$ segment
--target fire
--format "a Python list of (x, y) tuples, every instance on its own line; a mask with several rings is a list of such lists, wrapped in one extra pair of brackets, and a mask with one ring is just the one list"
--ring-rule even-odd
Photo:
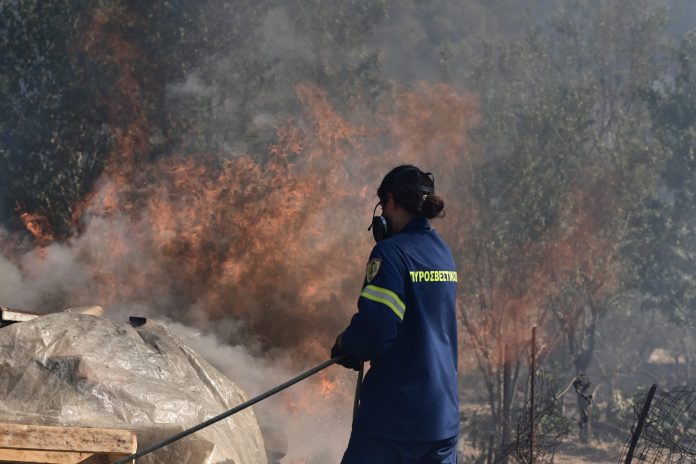
[(327, 397), (334, 393), (338, 385), (338, 381), (334, 380), (327, 379), (325, 375), (320, 376), (320, 385), (319, 390), (321, 395)]
[(316, 378), (311, 378), (299, 389), (282, 397), (282, 406), (291, 417), (298, 416), (315, 418), (319, 422), (338, 415), (344, 421), (349, 423), (355, 388), (355, 378), (352, 371), (349, 373), (338, 368), (334, 368), (318, 373)]
[[(37, 212), (30, 213), (25, 211), (25, 212), (20, 213), (20, 218), (26, 228), (33, 236), (36, 240), (37, 244), (41, 245), (49, 243), (55, 240), (55, 238), (53, 234), (47, 217), (42, 213), (37, 211)], [(21, 207), (17, 206), (17, 210), (21, 210)]]
[[(326, 348), (352, 312), (362, 278), (363, 262), (370, 247), (370, 236), (364, 230), (369, 222), (372, 204), (365, 201), (385, 171), (398, 162), (423, 163), (430, 151), (426, 139), (411, 134), (412, 141), (397, 141), (404, 134), (398, 121), (406, 107), (425, 118), (437, 117), (423, 126), (431, 132), (445, 113), (459, 115), (442, 127), (443, 133), (433, 133), (436, 148), (451, 136), (454, 146), (442, 156), (456, 157), (467, 149), (464, 133), (474, 122), (465, 122), (467, 114), (475, 115), (475, 100), (465, 95), (452, 105), (452, 91), (439, 86), (402, 94), (407, 103), (387, 107), (369, 124), (352, 122), (332, 108), (324, 91), (303, 84), (296, 91), (305, 111), (279, 128), (277, 142), (269, 147), (270, 156), (264, 163), (245, 153), (228, 159), (210, 154), (187, 157), (175, 155), (147, 164), (130, 155), (113, 162), (97, 184), (101, 187), (80, 205), (85, 233), (72, 244), (91, 271), (92, 279), (82, 292), (77, 288), (75, 299), (98, 296), (105, 307), (126, 301), (146, 301), (170, 313), (178, 310), (161, 301), (175, 299), (179, 308), (194, 306), (211, 319), (233, 315), (246, 321), (254, 334), (261, 335), (269, 346), (292, 348), (322, 360)], [(366, 147), (383, 146), (385, 137), (403, 153), (371, 153)], [(114, 152), (114, 158), (135, 146), (129, 143)], [(406, 118), (413, 133), (416, 114)], [(355, 212), (359, 210), (364, 222), (355, 221)], [(137, 171), (137, 178), (149, 181), (128, 182)], [(140, 125), (140, 112), (133, 116)], [(312, 338), (304, 335), (312, 329)]]

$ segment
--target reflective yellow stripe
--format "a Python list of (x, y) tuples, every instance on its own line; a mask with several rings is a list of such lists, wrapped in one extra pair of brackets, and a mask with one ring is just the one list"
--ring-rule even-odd
[(406, 309), (405, 305), (395, 293), (387, 289), (368, 284), (362, 291), (361, 296), (373, 301), (381, 303), (390, 308), (397, 316), (401, 320), (403, 320), (404, 313)]

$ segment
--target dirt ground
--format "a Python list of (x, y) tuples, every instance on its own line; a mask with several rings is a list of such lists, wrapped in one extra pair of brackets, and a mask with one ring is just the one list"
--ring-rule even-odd
[[(586, 445), (578, 442), (577, 431), (572, 428), (557, 449), (553, 459), (553, 464), (618, 464), (626, 442), (613, 438), (621, 434), (619, 429), (603, 428), (596, 422), (593, 427), (593, 439), (591, 443)], [(467, 402), (461, 406), (462, 426), (462, 437), (459, 443), (459, 449), (460, 461), (466, 464), (480, 462), (485, 462), (485, 457), (481, 457), (481, 448), (475, 448), (471, 442), (471, 431), (476, 429), (476, 418), (485, 418), (488, 413), (488, 408), (486, 404), (482, 403)], [(466, 392), (470, 398), (475, 396), (475, 392)], [(628, 425), (625, 430), (629, 430)]]
[[(623, 443), (615, 442), (603, 442), (596, 439), (591, 445), (585, 445), (565, 442), (559, 447), (553, 459), (553, 464), (617, 464), (621, 455)], [(466, 444), (460, 443), (460, 456), (465, 456), (460, 462), (467, 463), (474, 463), (477, 459), (477, 452), (472, 448)]]
[(602, 442), (596, 441), (590, 445), (585, 445), (569, 443), (565, 443), (561, 445), (554, 459), (554, 463), (559, 464), (584, 464), (607, 463), (617, 464), (621, 455), (623, 443), (613, 442)]

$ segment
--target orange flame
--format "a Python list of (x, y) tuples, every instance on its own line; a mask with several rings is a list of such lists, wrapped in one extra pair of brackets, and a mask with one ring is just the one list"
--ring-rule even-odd
[[(36, 239), (36, 244), (40, 246), (45, 245), (55, 240), (55, 237), (48, 219), (42, 212), (38, 211), (31, 213), (25, 211), (20, 214), (20, 218), (25, 227), (32, 235)], [(18, 205), (16, 210), (20, 211), (22, 208)]]
[(320, 385), (319, 390), (322, 396), (327, 397), (331, 396), (336, 390), (339, 381), (327, 379), (325, 375), (323, 375), (320, 378)]
[[(83, 218), (89, 231), (100, 234), (91, 241), (79, 242), (81, 256), (92, 267), (94, 279), (84, 292), (99, 297), (104, 306), (129, 300), (157, 302), (159, 294), (175, 299), (180, 307), (196, 306), (211, 319), (232, 315), (245, 319), (255, 334), (260, 334), (269, 346), (290, 347), (318, 359), (352, 311), (361, 280), (362, 264), (370, 246), (365, 224), (356, 224), (354, 212), (363, 208), (360, 218), (369, 223), (370, 205), (364, 201), (386, 170), (400, 162), (425, 163), (434, 149), (453, 167), (467, 152), (466, 132), (477, 123), (476, 104), (472, 96), (460, 96), (445, 86), (420, 87), (414, 92), (394, 93), (394, 101), (366, 123), (355, 124), (332, 108), (324, 91), (302, 84), (297, 90), (305, 112), (278, 129), (278, 141), (268, 149), (271, 155), (265, 163), (243, 154), (225, 160), (208, 154), (195, 157), (174, 156), (143, 165), (137, 156), (121, 159), (99, 180), (100, 190), (88, 199)], [(422, 129), (431, 133), (434, 145), (417, 136), (417, 112), (423, 119)], [(386, 139), (399, 153), (370, 152), (366, 147), (382, 147)], [(134, 171), (149, 182), (128, 183)], [(443, 181), (445, 191), (457, 178)], [(409, 126), (409, 136), (404, 140), (403, 124)], [(285, 330), (288, 325), (298, 326), (296, 331)], [(402, 114), (406, 109), (414, 113), (407, 117)], [(315, 331), (307, 338), (307, 330)]]

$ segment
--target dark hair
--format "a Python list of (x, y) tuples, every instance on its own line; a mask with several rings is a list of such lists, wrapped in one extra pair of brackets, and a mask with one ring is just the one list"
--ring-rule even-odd
[(391, 170), (383, 179), (378, 189), (377, 194), (382, 204), (386, 204), (388, 192), (392, 194), (395, 202), (401, 207), (413, 214), (431, 219), (444, 214), (444, 200), (435, 194), (434, 175), (429, 172), (424, 172), (412, 165), (400, 165)]

